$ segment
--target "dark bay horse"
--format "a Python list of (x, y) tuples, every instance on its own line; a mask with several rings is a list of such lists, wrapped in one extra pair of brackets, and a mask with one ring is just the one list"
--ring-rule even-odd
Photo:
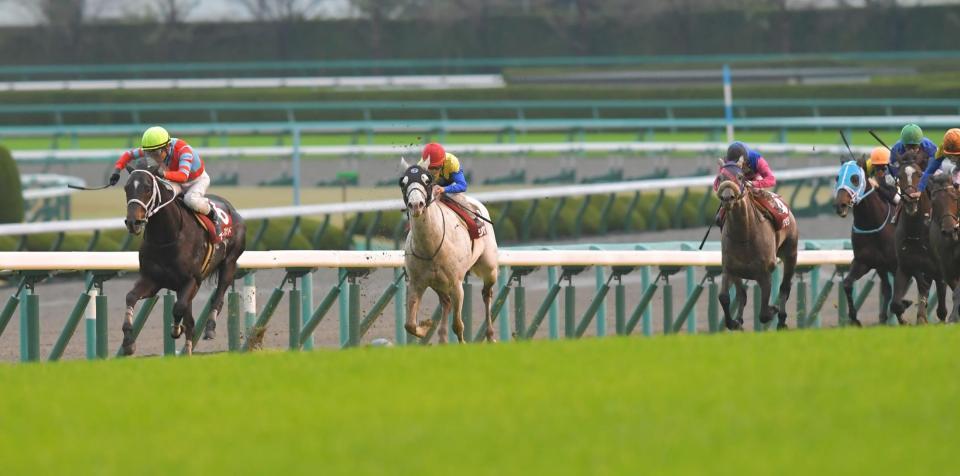
[(938, 174), (930, 178), (927, 188), (932, 204), (932, 222), (929, 232), (934, 258), (938, 262), (943, 280), (950, 286), (953, 292), (953, 304), (949, 319), (951, 323), (957, 321), (960, 309), (960, 214), (958, 210), (960, 206), (960, 192), (952, 181), (951, 174)]
[(937, 290), (937, 316), (942, 321), (946, 316), (945, 289), (939, 265), (934, 255), (930, 241), (930, 227), (931, 203), (928, 195), (918, 192), (919, 181), (929, 159), (923, 151), (908, 151), (900, 157), (897, 181), (901, 191), (901, 214), (896, 226), (895, 240), (898, 260), (897, 272), (894, 281), (894, 288), (891, 309), (900, 322), (904, 322), (902, 315), (910, 301), (903, 301), (912, 278), (916, 281), (918, 296), (917, 324), (926, 324), (929, 290), (934, 282)]
[(891, 222), (894, 210), (894, 206), (881, 197), (877, 190), (866, 178), (863, 161), (850, 160), (841, 165), (838, 175), (834, 202), (836, 213), (842, 217), (846, 217), (850, 209), (853, 208), (853, 222), (851, 235), (854, 257), (849, 270), (843, 281), (849, 311), (848, 316), (853, 325), (860, 326), (853, 296), (853, 283), (874, 268), (880, 277), (882, 298), (880, 313), (880, 323), (886, 323), (888, 315), (887, 308), (891, 299), (892, 292), (889, 275), (897, 272), (897, 256), (895, 244), (895, 227)]
[(170, 334), (176, 339), (185, 332), (185, 353), (192, 353), (192, 338), (195, 324), (192, 312), (192, 302), (203, 280), (217, 270), (218, 280), (210, 315), (205, 330), (204, 339), (211, 339), (215, 336), (216, 318), (222, 307), (224, 294), (233, 281), (237, 267), (237, 260), (245, 248), (245, 223), (230, 203), (219, 197), (208, 195), (225, 227), (231, 227), (233, 231), (218, 244), (208, 245), (208, 233), (198, 222), (193, 211), (188, 209), (177, 197), (179, 187), (158, 177), (146, 169), (133, 169), (125, 185), (127, 205), (126, 226), (131, 234), (145, 233), (139, 250), (140, 276), (126, 297), (126, 314), (122, 329), (124, 334), (123, 353), (131, 356), (135, 350), (135, 338), (132, 334), (132, 318), (134, 306), (138, 300), (155, 295), (161, 289), (169, 289), (177, 293), (177, 299), (173, 309), (174, 324)]
[[(777, 231), (770, 221), (764, 218), (752, 195), (759, 192), (748, 190), (742, 169), (744, 163), (742, 158), (736, 162), (720, 162), (721, 166), (717, 181), (717, 196), (725, 210), (726, 218), (721, 232), (722, 278), (719, 300), (724, 313), (724, 323), (729, 330), (743, 329), (742, 312), (746, 304), (747, 292), (743, 280), (754, 280), (761, 288), (761, 322), (768, 323), (776, 313), (778, 317), (778, 329), (786, 328), (786, 302), (790, 296), (792, 280), (797, 260), (798, 230), (795, 218), (789, 213), (789, 221)], [(783, 279), (779, 289), (778, 306), (768, 306), (771, 293), (772, 277), (778, 258), (784, 263)], [(736, 288), (737, 298), (741, 317), (736, 319), (731, 318), (729, 290), (732, 283)]]

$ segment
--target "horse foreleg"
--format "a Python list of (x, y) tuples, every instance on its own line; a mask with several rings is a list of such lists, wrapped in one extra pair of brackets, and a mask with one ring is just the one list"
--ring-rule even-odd
[(879, 322), (882, 325), (887, 324), (889, 319), (888, 307), (891, 302), (892, 294), (892, 287), (890, 282), (888, 272), (878, 268), (877, 273), (880, 279), (881, 300)]
[(188, 355), (192, 355), (192, 338), (195, 324), (192, 312), (192, 301), (196, 294), (199, 288), (199, 283), (192, 280), (185, 287), (177, 291), (177, 300), (173, 308), (173, 312), (174, 322), (171, 334), (175, 339), (182, 334), (186, 334), (185, 339), (184, 352)]
[(855, 259), (851, 262), (851, 267), (847, 274), (844, 278), (842, 283), (848, 306), (848, 317), (853, 325), (860, 327), (861, 323), (857, 318), (857, 310), (855, 307), (853, 295), (853, 284), (868, 271), (868, 267)]
[(953, 305), (948, 321), (955, 324), (958, 320), (958, 316), (960, 316), (960, 286), (953, 286)]
[(134, 308), (137, 302), (145, 297), (151, 297), (155, 295), (159, 289), (152, 281), (141, 276), (135, 283), (133, 288), (126, 294), (126, 311), (124, 321), (122, 325), (123, 339), (122, 347), (123, 355), (134, 355), (136, 346), (133, 331), (133, 318)]
[(945, 282), (941, 279), (936, 279), (935, 283), (937, 295), (937, 314), (939, 321), (943, 322), (946, 318), (947, 314), (946, 297), (946, 287)]
[[(890, 309), (895, 315), (898, 321), (902, 326), (908, 323), (901, 317), (909, 303), (904, 299), (912, 277), (903, 270), (902, 266), (898, 266), (895, 275), (893, 297), (891, 302)], [(918, 276), (917, 280), (918, 292), (920, 292), (922, 278)]]
[(724, 314), (724, 324), (728, 330), (736, 330), (741, 328), (739, 322), (731, 318), (730, 301), (730, 297), (729, 293), (730, 287), (730, 276), (725, 272), (722, 276), (720, 290), (718, 298), (719, 302)]
[[(932, 285), (931, 281), (928, 277), (921, 273), (917, 278), (918, 304), (918, 311), (916, 323), (919, 325), (927, 323), (928, 301), (929, 291)], [(895, 295), (894, 299), (894, 303), (898, 302)], [(900, 324), (907, 324), (906, 319)]]
[(742, 279), (734, 278), (733, 282), (736, 289), (736, 295), (738, 303), (738, 309), (737, 313), (738, 317), (736, 319), (742, 329), (744, 322), (743, 315), (747, 302), (747, 288)]
[(465, 343), (464, 332), (464, 323), (462, 319), (462, 309), (464, 294), (462, 282), (455, 285), (451, 294), (450, 295), (454, 316), (453, 328), (459, 343)]
[(441, 345), (446, 344), (448, 339), (449, 325), (448, 317), (451, 310), (451, 299), (449, 295), (442, 293), (438, 291), (437, 294), (440, 302), (441, 312), (440, 322), (437, 329), (438, 340)]
[[(417, 315), (421, 298), (425, 288), (416, 288), (409, 283), (407, 286), (407, 312), (405, 325), (405, 329), (409, 334), (419, 338), (425, 337), (426, 333), (422, 326), (418, 326), (417, 319)], [(425, 327), (429, 330), (429, 324)]]

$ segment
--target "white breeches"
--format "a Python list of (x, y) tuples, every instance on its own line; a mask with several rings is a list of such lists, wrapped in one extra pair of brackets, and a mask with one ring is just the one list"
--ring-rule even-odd
[(184, 203), (193, 210), (205, 215), (211, 211), (211, 206), (209, 200), (205, 196), (207, 190), (210, 184), (210, 178), (206, 171), (202, 175), (192, 180), (186, 182), (182, 184), (183, 196)]

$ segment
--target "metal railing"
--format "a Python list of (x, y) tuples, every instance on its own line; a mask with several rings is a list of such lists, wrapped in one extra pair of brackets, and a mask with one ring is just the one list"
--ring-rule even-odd
[[(582, 337), (592, 327), (599, 338), (608, 334), (608, 294), (614, 290), (613, 328), (616, 335), (631, 335), (638, 327), (644, 336), (654, 333), (651, 301), (659, 291), (662, 300), (661, 333), (699, 332), (696, 306), (707, 289), (707, 331), (723, 331), (717, 304), (720, 290), (715, 278), (720, 274), (721, 256), (716, 242), (708, 244), (708, 251), (696, 251), (692, 243), (667, 243), (610, 247), (592, 246), (587, 249), (505, 249), (500, 252), (501, 280), (492, 307), (499, 340), (526, 340), (542, 334), (553, 339)], [(246, 252), (240, 259), (245, 307), (241, 326), (240, 292), (232, 287), (227, 296), (228, 350), (248, 351), (251, 343), (240, 339), (266, 329), (285, 292), (289, 301), (289, 350), (312, 349), (312, 334), (336, 302), (340, 300), (339, 341), (341, 347), (356, 347), (392, 300), (395, 308), (395, 339), (398, 344), (409, 343), (403, 329), (404, 320), (403, 251), (310, 251)], [(86, 329), (87, 358), (108, 358), (108, 297), (103, 294), (103, 283), (123, 272), (137, 271), (139, 262), (135, 252), (118, 253), (0, 253), (0, 267), (15, 272), (17, 285), (0, 313), (0, 336), (20, 305), (21, 361), (40, 361), (40, 297), (35, 288), (56, 271), (79, 270), (85, 273), (85, 284), (47, 360), (59, 360), (84, 314), (89, 313)], [(838, 240), (831, 242), (806, 241), (799, 254), (794, 299), (796, 310), (790, 323), (798, 328), (821, 327), (824, 305), (852, 257), (848, 242)], [(364, 316), (360, 310), (361, 278), (377, 268), (393, 268), (395, 277)], [(262, 269), (282, 269), (286, 272), (261, 309), (257, 311), (254, 272)], [(546, 268), (548, 290), (534, 314), (527, 314), (525, 281), (539, 268)], [(575, 277), (591, 266), (596, 270), (595, 290), (586, 311), (577, 315)], [(312, 272), (320, 268), (337, 269), (340, 277), (314, 308)], [(472, 306), (463, 307), (468, 342), (482, 338), (486, 328), (474, 325)], [(134, 320), (134, 336), (140, 333), (159, 297), (146, 299)], [(680, 274), (686, 278), (686, 295), (678, 312), (674, 312), (675, 297), (671, 277)], [(760, 321), (759, 290), (753, 287), (754, 331), (764, 331), (772, 325)], [(640, 286), (629, 295), (640, 296), (628, 307), (626, 277), (639, 270)], [(193, 340), (196, 346), (212, 305), (209, 300), (198, 315)], [(163, 295), (164, 330), (172, 323), (173, 295)], [(846, 300), (838, 289), (838, 324), (846, 324)], [(858, 310), (874, 285), (871, 279), (855, 297)], [(177, 354), (174, 341), (164, 332), (163, 354)], [(834, 268), (826, 280), (821, 279), (821, 267)], [(464, 282), (465, 296), (473, 296), (473, 284)], [(423, 342), (437, 332), (453, 332), (434, 326)], [(780, 269), (774, 275), (773, 290), (779, 289)], [(439, 308), (433, 313), (433, 323), (439, 323)], [(546, 320), (548, 329), (537, 332)], [(563, 318), (558, 314), (562, 302)], [(512, 290), (513, 307), (509, 302)]]

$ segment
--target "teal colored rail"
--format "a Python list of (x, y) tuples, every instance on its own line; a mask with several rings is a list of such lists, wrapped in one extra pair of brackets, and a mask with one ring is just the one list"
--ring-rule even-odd
[(847, 52), (825, 53), (696, 55), (596, 56), (515, 58), (448, 58), (353, 60), (237, 62), (147, 63), (80, 65), (0, 65), (0, 78), (33, 79), (73, 77), (85, 77), (138, 78), (159, 73), (175, 75), (179, 77), (207, 77), (211, 74), (221, 75), (231, 73), (247, 76), (285, 72), (292, 75), (341, 74), (365, 75), (375, 71), (414, 71), (421, 75), (426, 72), (449, 71), (466, 72), (505, 68), (540, 67), (617, 66), (668, 64), (686, 65), (705, 64), (709, 65), (751, 63), (770, 63), (828, 61), (836, 62), (865, 61), (894, 62), (904, 60), (960, 60), (960, 51), (884, 51), (880, 52)]

